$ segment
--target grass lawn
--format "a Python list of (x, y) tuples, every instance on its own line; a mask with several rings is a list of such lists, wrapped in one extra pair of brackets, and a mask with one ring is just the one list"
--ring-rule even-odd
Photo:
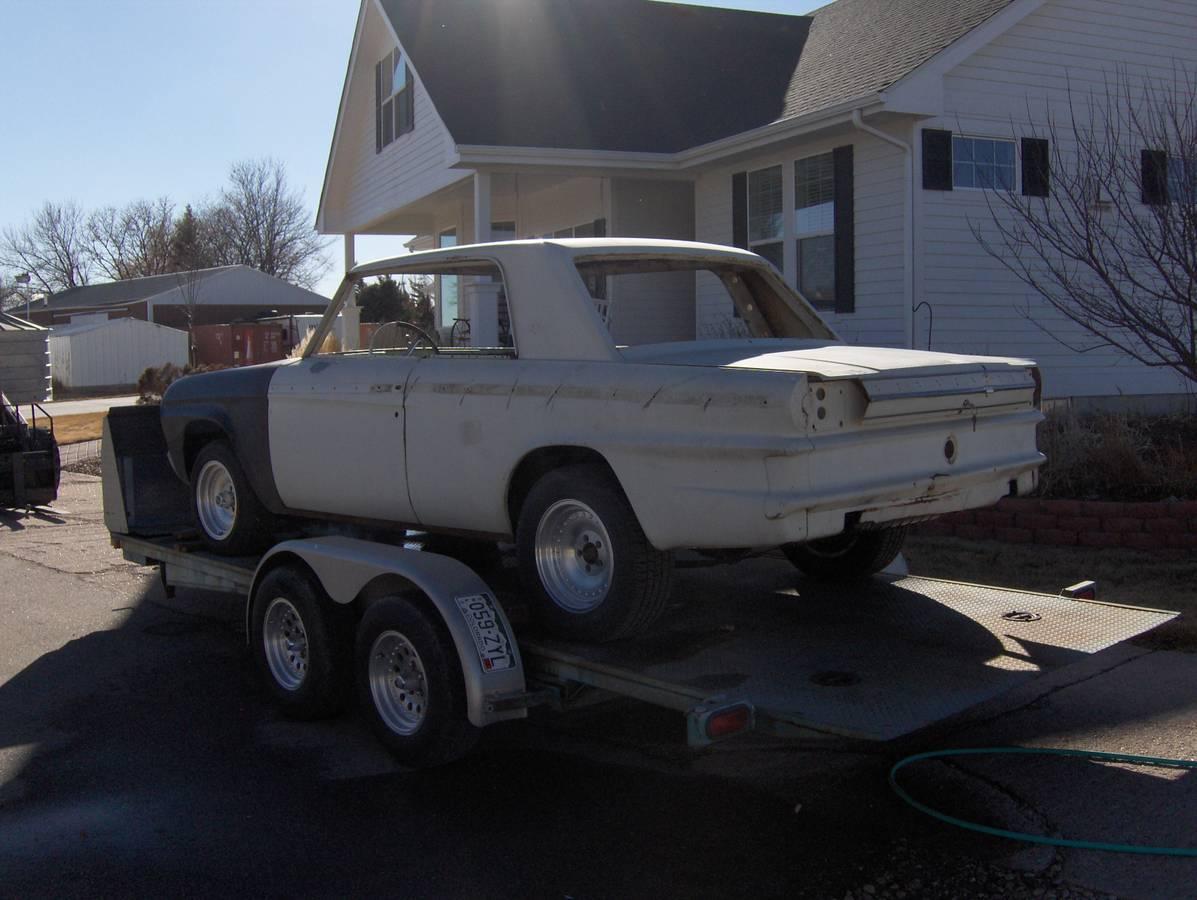
[(72, 415), (55, 416), (54, 421), (54, 427), (56, 439), (59, 445), (65, 445), (100, 439), (102, 432), (102, 424), (107, 412), (97, 412)]
[(1139, 551), (1007, 544), (990, 541), (967, 541), (954, 538), (911, 535), (903, 548), (912, 574), (1052, 593), (1084, 579), (1097, 581), (1099, 601), (1181, 611), (1182, 617), (1135, 641), (1155, 648), (1197, 651), (1197, 556), (1187, 551)]

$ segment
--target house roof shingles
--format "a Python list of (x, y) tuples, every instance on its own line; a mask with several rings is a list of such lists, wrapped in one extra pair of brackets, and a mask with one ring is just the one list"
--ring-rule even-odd
[(810, 22), (807, 18), (636, 0), (382, 0), (382, 5), (447, 128), (458, 144), (659, 152), (674, 152), (770, 123), (782, 107), (789, 78), (797, 64)]
[(806, 114), (846, 101), (884, 90), (1012, 2), (1008, 0), (839, 0), (809, 13), (813, 26), (786, 91), (784, 107), (777, 118), (784, 119)]
[(838, 0), (803, 17), (635, 0), (380, 0), (453, 139), (459, 144), (672, 153), (883, 90), (1014, 0)]

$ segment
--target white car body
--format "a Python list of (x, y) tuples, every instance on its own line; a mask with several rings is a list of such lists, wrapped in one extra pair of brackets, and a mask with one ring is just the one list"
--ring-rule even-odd
[[(849, 524), (896, 523), (992, 504), (1004, 495), (1030, 492), (1043, 457), (1035, 447), (1039, 377), (1032, 361), (845, 345), (764, 260), (744, 251), (682, 241), (596, 240), (527, 241), (459, 247), (358, 266), (347, 278), (312, 346), (317, 346), (356, 280), (477, 260), (495, 264), (503, 274), (510, 311), (515, 353), (460, 350), (314, 355), (277, 367), (268, 387), (269, 460), (278, 496), (287, 511), (388, 521), (433, 529), (508, 537), (514, 534), (520, 466), (555, 447), (600, 455), (617, 478), (651, 544), (658, 549), (766, 547), (836, 535)], [(794, 337), (703, 341), (620, 348), (612, 340), (576, 268), (577, 260), (651, 260), (742, 268), (769, 289), (756, 294), (762, 315)]]

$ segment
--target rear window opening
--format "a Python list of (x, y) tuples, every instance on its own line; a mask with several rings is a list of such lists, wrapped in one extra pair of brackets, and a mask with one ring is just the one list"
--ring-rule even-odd
[(608, 256), (577, 259), (576, 267), (598, 314), (618, 346), (751, 338), (827, 338), (834, 337), (809, 306), (765, 270), (750, 266), (712, 266), (692, 260), (665, 258), (614, 258)]

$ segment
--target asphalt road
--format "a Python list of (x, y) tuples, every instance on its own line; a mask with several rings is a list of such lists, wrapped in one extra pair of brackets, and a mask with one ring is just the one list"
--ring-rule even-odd
[[(0, 896), (252, 895), (491, 897), (963, 896), (1064, 896), (1099, 891), (1126, 897), (1188, 897), (1197, 883), (1197, 861), (1032, 850), (943, 827), (895, 801), (884, 781), (888, 765), (901, 752), (938, 746), (1005, 744), (1085, 747), (1172, 756), (1197, 756), (1197, 656), (1139, 649), (1108, 651), (1041, 690), (1026, 690), (914, 745), (852, 752), (744, 738), (700, 753), (685, 748), (680, 716), (620, 702), (565, 716), (548, 713), (493, 729), (470, 758), (440, 770), (408, 773), (393, 765), (352, 714), (320, 724), (281, 720), (259, 687), (243, 645), (236, 598), (182, 591), (168, 601), (152, 573), (125, 563), (111, 547), (100, 520), (98, 482), (68, 475), (62, 498), (51, 514), (0, 513)], [(1197, 776), (1109, 766), (1045, 764), (990, 759), (963, 767), (930, 766), (910, 780), (923, 797), (1005, 825), (1156, 844), (1194, 843)]]

